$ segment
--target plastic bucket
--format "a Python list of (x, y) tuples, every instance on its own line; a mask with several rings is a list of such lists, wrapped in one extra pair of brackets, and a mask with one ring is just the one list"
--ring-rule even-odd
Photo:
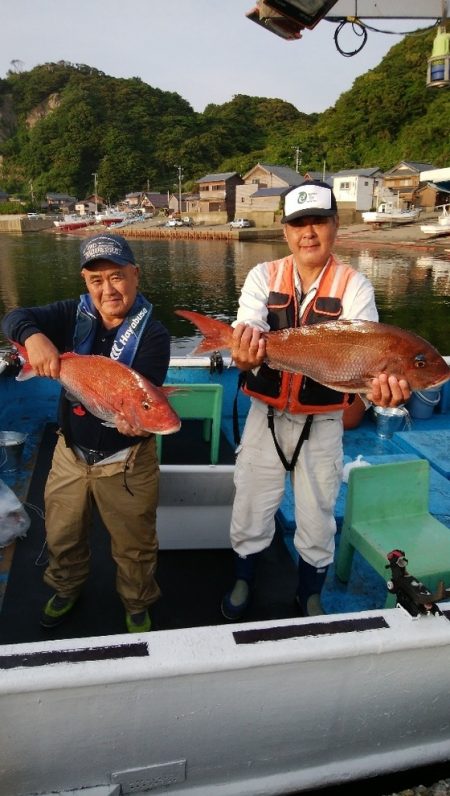
[(409, 417), (409, 413), (406, 407), (386, 407), (374, 406), (373, 409), (376, 422), (376, 430), (377, 436), (383, 439), (391, 438), (394, 432), (402, 430), (407, 424)]
[(447, 381), (441, 388), (441, 398), (438, 409), (442, 413), (450, 413), (450, 381)]
[(22, 455), (27, 436), (27, 434), (18, 432), (8, 431), (0, 431), (0, 472), (6, 473), (15, 471), (19, 469)]
[(431, 417), (435, 408), (440, 400), (440, 389), (435, 390), (426, 390), (413, 392), (407, 404), (411, 417), (419, 419), (426, 419)]
[[(450, 413), (450, 379), (441, 386), (441, 399), (438, 407), (438, 411), (442, 413)], [(450, 367), (450, 356), (445, 356), (444, 359)]]

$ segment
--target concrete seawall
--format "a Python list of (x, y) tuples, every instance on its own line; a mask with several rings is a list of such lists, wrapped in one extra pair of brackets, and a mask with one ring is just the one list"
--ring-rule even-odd
[(26, 215), (21, 214), (19, 215), (0, 215), (0, 232), (19, 233), (39, 231), (53, 227), (53, 220), (45, 217), (36, 217), (30, 218)]

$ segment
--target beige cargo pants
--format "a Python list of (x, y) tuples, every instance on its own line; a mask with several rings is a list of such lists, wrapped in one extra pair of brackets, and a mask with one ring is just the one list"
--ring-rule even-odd
[(90, 466), (78, 459), (60, 435), (55, 449), (52, 465), (45, 488), (46, 527), (49, 562), (43, 580), (62, 596), (77, 596), (88, 576), (90, 555), (89, 540), (91, 513), (94, 501), (111, 538), (112, 556), (117, 566), (116, 589), (128, 613), (140, 612), (154, 602), (161, 594), (154, 576), (157, 564), (158, 542), (156, 531), (156, 511), (158, 499), (159, 471), (154, 436), (133, 447), (127, 461)]

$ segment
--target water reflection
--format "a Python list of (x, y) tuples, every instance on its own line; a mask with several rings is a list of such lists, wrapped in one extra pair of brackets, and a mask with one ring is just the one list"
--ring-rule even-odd
[[(142, 291), (154, 302), (156, 315), (168, 326), (173, 338), (174, 353), (185, 353), (193, 348), (192, 330), (187, 330), (186, 322), (174, 315), (174, 309), (184, 307), (220, 317), (226, 320), (234, 318), (240, 289), (249, 270), (254, 264), (279, 258), (288, 253), (285, 242), (257, 242), (186, 240), (137, 240), (131, 242), (140, 266)], [(336, 254), (344, 261), (364, 273), (374, 286), (381, 320), (415, 330), (443, 352), (450, 353), (449, 315), (450, 295), (450, 259), (415, 254), (412, 250), (385, 251), (360, 249), (353, 251), (338, 248)], [(40, 233), (23, 235), (0, 234), (0, 315), (13, 306), (42, 304), (77, 295), (84, 289), (79, 271), (79, 237)]]
[(345, 252), (340, 254), (341, 259), (364, 273), (374, 286), (381, 320), (415, 331), (435, 345), (443, 353), (450, 351), (449, 311), (450, 307), (450, 259), (440, 258), (431, 255), (419, 256), (412, 250), (362, 250), (353, 253)]

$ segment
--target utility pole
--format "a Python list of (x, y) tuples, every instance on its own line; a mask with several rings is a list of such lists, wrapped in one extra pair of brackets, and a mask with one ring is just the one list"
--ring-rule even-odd
[(183, 176), (182, 171), (182, 167), (179, 165), (174, 164), (176, 169), (177, 167), (178, 173), (178, 183), (179, 203), (179, 212), (181, 215), (181, 185)]
[(299, 168), (302, 162), (301, 158), (299, 157), (302, 155), (302, 151), (298, 146), (293, 148), (296, 154), (296, 159), (295, 161), (296, 165), (295, 169), (298, 174), (299, 172)]
[(95, 212), (97, 215), (98, 211), (98, 196), (97, 192), (98, 188), (97, 189), (98, 181), (98, 173), (91, 173), (94, 178), (94, 185), (95, 205)]

